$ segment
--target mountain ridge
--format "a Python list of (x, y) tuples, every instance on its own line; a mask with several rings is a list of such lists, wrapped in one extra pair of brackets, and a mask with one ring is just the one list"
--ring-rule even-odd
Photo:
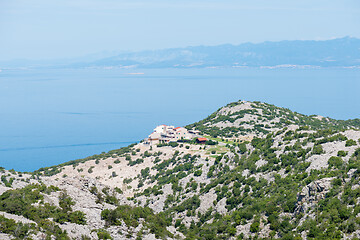
[(323, 41), (305, 40), (283, 41), (276, 42), (248, 43), (237, 45), (226, 44), (214, 46), (195, 46), (183, 48), (176, 48), (160, 50), (136, 52), (132, 53), (124, 54), (96, 61), (87, 65), (88, 67), (93, 66), (132, 66), (142, 68), (172, 68), (227, 67), (298, 67), (303, 68), (310, 67), (347, 67), (360, 65), (360, 39), (346, 37), (344, 38)]
[(132, 51), (123, 52), (117, 55), (97, 58), (91, 55), (85, 60), (71, 59), (61, 60), (33, 61), (29, 60), (9, 61), (4, 61), (0, 62), (0, 68), (26, 67), (39, 68), (44, 68), (48, 67), (55, 68), (139, 68), (191, 68), (252, 67), (279, 68), (310, 68), (333, 67), (360, 67), (360, 39), (349, 37), (344, 37), (328, 40), (286, 40), (274, 42), (270, 41), (259, 43), (245, 43), (237, 45), (226, 44), (211, 46), (193, 46), (178, 48), (172, 48), (156, 50)]

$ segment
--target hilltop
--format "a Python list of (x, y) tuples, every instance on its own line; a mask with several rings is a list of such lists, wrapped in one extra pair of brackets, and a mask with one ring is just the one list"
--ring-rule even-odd
[(324, 129), (341, 130), (355, 128), (360, 129), (360, 119), (348, 120), (337, 120), (330, 118), (317, 115), (309, 116), (292, 111), (288, 109), (275, 106), (270, 104), (259, 102), (254, 102), (238, 101), (221, 108), (203, 120), (193, 124), (191, 124), (186, 128), (200, 130), (203, 134), (208, 134), (214, 137), (220, 136), (221, 137), (234, 138), (246, 135), (261, 136), (278, 131), (289, 126), (294, 125), (304, 129), (320, 130)]
[(308, 116), (268, 104), (259, 102), (238, 101), (221, 108), (203, 120), (185, 127), (190, 130), (199, 130), (201, 135), (211, 140), (206, 144), (198, 144), (194, 141), (184, 141), (173, 144), (146, 144), (142, 142), (123, 148), (39, 170), (32, 173), (21, 173), (3, 169), (1, 173), (0, 196), (1, 239), (23, 238), (42, 239), (47, 238), (64, 239), (270, 239), (355, 239), (360, 237), (360, 184), (360, 119), (343, 121), (319, 116)]

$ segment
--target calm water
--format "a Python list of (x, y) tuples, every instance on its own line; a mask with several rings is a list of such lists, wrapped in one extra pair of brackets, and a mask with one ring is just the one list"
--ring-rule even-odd
[[(306, 70), (228, 69), (176, 70), (171, 69), (153, 70), (118, 70), (3, 70), (0, 74), (0, 165), (8, 169), (13, 168), (20, 171), (29, 171), (121, 147), (140, 140), (147, 136), (156, 125), (164, 123), (182, 126), (204, 118), (223, 105), (240, 99), (265, 101), (279, 106), (286, 107), (298, 112), (308, 114), (318, 114), (339, 119), (360, 118), (360, 70), (348, 69)], [(142, 72), (144, 75), (131, 75), (132, 72)]]

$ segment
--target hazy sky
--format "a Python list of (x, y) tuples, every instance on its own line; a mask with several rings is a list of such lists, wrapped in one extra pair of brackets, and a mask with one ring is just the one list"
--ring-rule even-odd
[(133, 50), (156, 49), (194, 45), (214, 45), (226, 43), (238, 44), (245, 42), (254, 42), (303, 39), (315, 39), (320, 40), (347, 36), (360, 37), (360, 0), (354, 0), (270, 0), (215, 0), (131, 0), (127, 1), (121, 0), (0, 0), (0, 60), (6, 60), (20, 58), (40, 59), (45, 58), (62, 58), (78, 56), (105, 51), (120, 50)]

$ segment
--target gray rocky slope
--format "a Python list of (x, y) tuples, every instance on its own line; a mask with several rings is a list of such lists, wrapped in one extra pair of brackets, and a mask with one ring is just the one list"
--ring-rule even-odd
[(116, 150), (29, 173), (20, 173), (3, 169), (1, 173), (0, 196), (0, 239), (220, 239), (355, 239), (360, 237), (360, 190), (359, 185), (360, 165), (359, 120), (340, 121), (319, 116), (307, 116), (264, 103), (239, 101), (223, 107), (202, 121), (186, 126), (198, 130), (211, 141), (203, 146), (192, 141), (174, 144), (150, 145), (140, 143)]

